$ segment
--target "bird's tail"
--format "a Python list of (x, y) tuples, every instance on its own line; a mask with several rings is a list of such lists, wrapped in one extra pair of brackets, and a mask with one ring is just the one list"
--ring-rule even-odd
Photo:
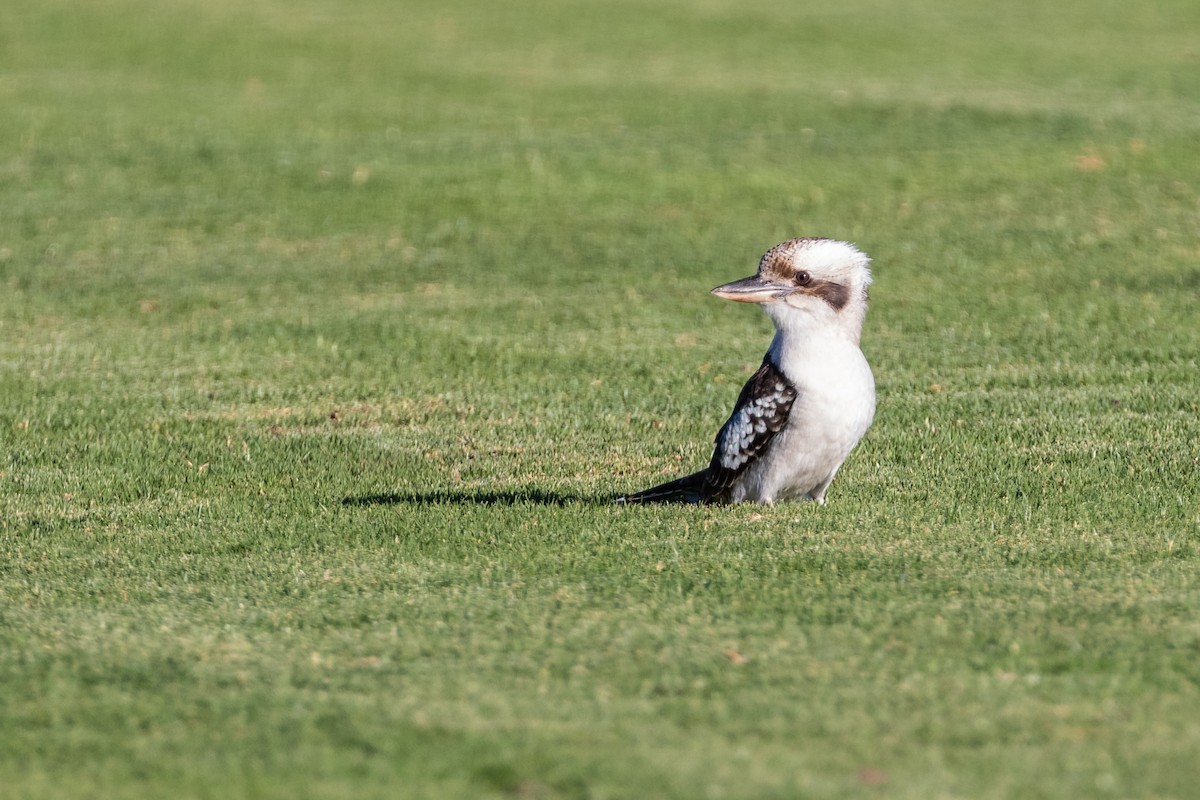
[(632, 504), (671, 503), (694, 504), (706, 503), (711, 499), (705, 479), (706, 471), (702, 471), (638, 492), (621, 497), (615, 501), (619, 504)]

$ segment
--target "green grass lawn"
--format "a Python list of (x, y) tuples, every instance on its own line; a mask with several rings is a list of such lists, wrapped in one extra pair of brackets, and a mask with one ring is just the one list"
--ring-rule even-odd
[[(1192, 0), (1116, 3), (655, 0), (438, 1), (9, 0), (0, 7), (0, 796), (7, 798), (1194, 798), (1200, 727), (1200, 9)], [(880, 387), (877, 421), (820, 506), (619, 508), (610, 498), (696, 469), (771, 335), (763, 314), (709, 297), (709, 287), (751, 273), (765, 248), (796, 234), (851, 239), (873, 256), (876, 280), (863, 343)]]

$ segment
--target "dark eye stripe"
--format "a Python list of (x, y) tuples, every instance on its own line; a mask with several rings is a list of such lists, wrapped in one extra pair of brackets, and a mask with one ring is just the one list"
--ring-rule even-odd
[(850, 299), (850, 290), (844, 285), (830, 281), (814, 281), (805, 286), (803, 290), (806, 294), (819, 297), (836, 311), (842, 310), (848, 303)]

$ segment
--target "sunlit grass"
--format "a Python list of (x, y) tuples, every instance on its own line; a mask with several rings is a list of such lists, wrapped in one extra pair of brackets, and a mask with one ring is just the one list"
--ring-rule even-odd
[[(429, 4), (112, 3), (8, 3), (0, 13), (0, 582), (0, 780), (7, 797), (108, 797), (1190, 797), (1200, 736), (1198, 551), (1200, 218), (1195, 11), (1189, 3), (1018, 5), (859, 2), (820, 9), (776, 2)], [(876, 280), (863, 344), (879, 382), (878, 420), (822, 506), (619, 509), (610, 498), (696, 468), (771, 334), (763, 315), (709, 298), (709, 287), (749, 273), (767, 246), (801, 233), (852, 239), (873, 256)]]

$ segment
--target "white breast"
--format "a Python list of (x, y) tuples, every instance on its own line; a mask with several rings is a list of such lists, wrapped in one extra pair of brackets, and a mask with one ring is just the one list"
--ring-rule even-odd
[(773, 440), (768, 453), (748, 471), (734, 491), (734, 499), (770, 503), (778, 500), (808, 495), (822, 503), (825, 490), (843, 462), (870, 426), (875, 412), (875, 389), (872, 373), (860, 349), (842, 336), (819, 340), (806, 339), (801, 347), (786, 347), (777, 340), (774, 347), (781, 371), (796, 386), (798, 393), (787, 424)]

